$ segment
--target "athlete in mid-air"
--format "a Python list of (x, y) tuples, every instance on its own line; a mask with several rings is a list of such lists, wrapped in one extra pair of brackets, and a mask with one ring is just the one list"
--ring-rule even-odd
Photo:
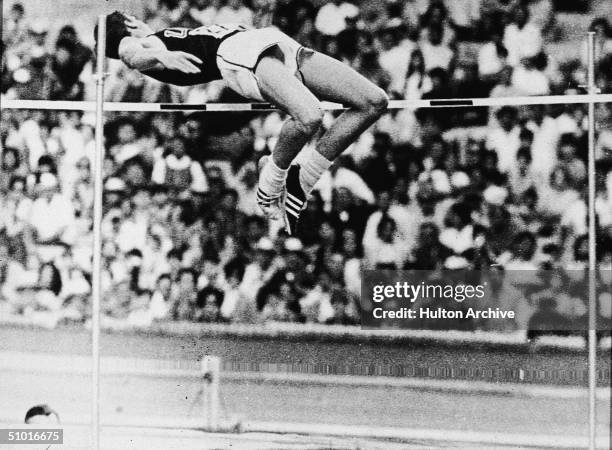
[[(290, 116), (283, 126), (272, 155), (261, 158), (257, 202), (267, 216), (284, 220), (287, 233), (293, 234), (308, 197), (316, 183), (337, 157), (383, 114), (387, 107), (388, 98), (385, 92), (343, 63), (299, 44), (288, 36), (274, 28), (250, 29), (240, 25), (212, 25), (193, 29), (181, 28), (169, 28), (154, 32), (143, 22), (117, 11), (106, 17), (106, 56), (119, 59), (131, 68), (160, 81), (181, 86), (201, 84), (224, 78), (231, 89), (248, 99), (272, 103)], [(323, 113), (319, 99), (345, 104), (347, 108), (326, 131), (300, 165), (291, 162), (321, 127)]]

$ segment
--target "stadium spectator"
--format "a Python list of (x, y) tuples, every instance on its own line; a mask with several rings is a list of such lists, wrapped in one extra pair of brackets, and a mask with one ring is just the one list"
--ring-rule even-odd
[(156, 161), (153, 170), (151, 179), (153, 183), (163, 185), (168, 188), (173, 195), (178, 195), (188, 190), (201, 193), (205, 193), (208, 189), (206, 178), (201, 165), (186, 154), (185, 142), (179, 138), (174, 138), (168, 141), (166, 148), (167, 156)]
[[(419, 44), (426, 42), (437, 42), (445, 47), (451, 47), (455, 41), (455, 31), (452, 23), (448, 15), (448, 11), (444, 2), (440, 0), (434, 0), (430, 2), (429, 6), (420, 19), (420, 27)], [(434, 38), (432, 32), (436, 34)]]
[(428, 31), (426, 40), (422, 41), (419, 45), (423, 55), (426, 71), (439, 68), (448, 72), (455, 56), (453, 51), (443, 40), (443, 28), (438, 25), (431, 25)]
[(513, 11), (512, 21), (505, 27), (503, 41), (504, 45), (508, 52), (508, 63), (514, 67), (518, 66), (524, 58), (532, 58), (539, 54), (543, 49), (543, 40), (540, 27), (530, 20), (530, 14), (528, 6), (523, 3), (518, 3)]
[(486, 145), (487, 149), (494, 151), (497, 155), (498, 159), (498, 168), (502, 173), (506, 173), (513, 167), (520, 144), (520, 128), (518, 124), (518, 112), (516, 108), (509, 106), (503, 106), (497, 113), (498, 126), (492, 129), (487, 137)]
[(183, 268), (178, 271), (177, 276), (172, 286), (170, 316), (175, 320), (196, 321), (201, 317), (203, 308), (199, 307), (198, 300), (197, 281), (198, 275), (193, 269)]
[(327, 3), (320, 8), (316, 16), (314, 24), (317, 31), (326, 36), (336, 36), (346, 28), (346, 19), (350, 17), (356, 17), (359, 13), (359, 9), (351, 3), (340, 0), (334, 0)]

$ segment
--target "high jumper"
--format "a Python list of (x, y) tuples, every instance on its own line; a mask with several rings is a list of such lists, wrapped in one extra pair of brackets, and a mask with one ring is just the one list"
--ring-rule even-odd
[[(110, 58), (119, 59), (129, 67), (160, 81), (181, 86), (197, 85), (221, 79), (225, 80), (230, 88), (247, 99), (271, 102), (290, 116), (284, 124), (271, 156), (261, 157), (257, 202), (268, 218), (283, 219), (288, 234), (295, 233), (300, 215), (315, 184), (336, 158), (386, 111), (389, 100), (385, 92), (348, 66), (328, 56), (303, 46), (275, 28), (252, 29), (237, 24), (204, 26), (197, 28), (169, 28), (154, 32), (148, 25), (132, 16), (116, 11), (106, 17), (106, 55)], [(293, 162), (296, 156), (318, 131), (322, 123), (323, 111), (320, 100), (342, 103), (348, 107), (334, 122), (305, 157), (301, 165)]]

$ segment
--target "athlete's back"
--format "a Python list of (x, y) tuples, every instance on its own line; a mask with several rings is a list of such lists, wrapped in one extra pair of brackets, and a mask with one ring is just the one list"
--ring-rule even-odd
[(145, 71), (144, 74), (163, 82), (175, 85), (186, 86), (201, 84), (222, 78), (216, 60), (218, 47), (224, 39), (239, 32), (246, 31), (246, 28), (240, 25), (210, 25), (194, 29), (182, 28), (170, 28), (162, 30), (152, 35), (161, 40), (169, 51), (179, 51), (191, 54), (202, 60), (202, 64), (198, 66), (200, 73), (186, 73), (176, 70)]

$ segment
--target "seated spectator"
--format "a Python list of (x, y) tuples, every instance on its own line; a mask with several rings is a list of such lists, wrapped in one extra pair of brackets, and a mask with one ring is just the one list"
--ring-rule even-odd
[(363, 179), (372, 190), (376, 193), (386, 190), (391, 190), (395, 184), (397, 176), (397, 170), (392, 163), (392, 143), (389, 135), (382, 132), (376, 132), (374, 135), (374, 141), (371, 148), (370, 156), (365, 159), (361, 164), (362, 167), (360, 171)]
[(543, 182), (538, 173), (534, 172), (531, 166), (532, 159), (530, 147), (522, 147), (517, 151), (516, 158), (516, 165), (511, 168), (509, 175), (509, 185), (513, 198), (518, 199), (522, 198), (526, 191), (530, 189), (535, 189), (536, 191), (541, 188)]
[(374, 195), (371, 189), (359, 174), (350, 168), (342, 166), (343, 160), (337, 160), (335, 164), (331, 166), (329, 171), (325, 172), (315, 187), (315, 191), (318, 191), (325, 205), (324, 209), (328, 211), (332, 201), (334, 190), (343, 187), (348, 189), (355, 197), (364, 201), (369, 204), (374, 203)]
[[(494, 86), (489, 95), (491, 98), (502, 97), (513, 97), (526, 95), (526, 91), (520, 87), (513, 84), (513, 79), (514, 69), (510, 66), (504, 66), (499, 74), (498, 83)], [(493, 125), (497, 111), (499, 111), (500, 107), (490, 107), (490, 119), (489, 123)]]
[[(432, 28), (434, 28), (436, 33), (439, 33), (441, 43), (445, 46), (453, 46), (455, 39), (455, 31), (452, 23), (448, 16), (448, 11), (443, 0), (435, 0), (430, 2), (428, 7), (420, 19), (420, 34), (418, 38), (420, 46), (423, 42), (431, 41)], [(437, 42), (437, 38), (433, 40)]]
[(439, 231), (437, 226), (431, 222), (423, 222), (419, 228), (416, 246), (412, 255), (412, 261), (407, 268), (413, 268), (419, 270), (435, 270), (441, 266), (443, 259), (443, 249), (439, 239)]
[(36, 198), (33, 203), (28, 220), (34, 242), (41, 244), (55, 244), (71, 241), (71, 229), (74, 224), (74, 210), (69, 199), (58, 190), (58, 184), (57, 177), (49, 173), (45, 173), (40, 176), (39, 182), (36, 186)]
[(398, 229), (397, 224), (390, 216), (385, 214), (380, 218), (375, 235), (364, 235), (363, 246), (364, 250), (365, 262), (368, 268), (379, 269), (399, 269), (403, 267), (408, 258), (408, 250), (404, 237)]
[(540, 207), (543, 212), (551, 216), (560, 217), (565, 211), (568, 205), (579, 199), (579, 195), (577, 191), (572, 188), (569, 183), (569, 176), (566, 168), (559, 166), (552, 171), (550, 177), (549, 184), (545, 184), (540, 193)]
[(357, 235), (354, 230), (349, 229), (345, 229), (342, 234), (340, 247), (344, 260), (343, 279), (348, 293), (356, 298), (360, 297), (361, 293), (361, 272), (363, 251)]
[(355, 69), (362, 75), (385, 91), (387, 91), (392, 81), (390, 74), (380, 65), (378, 50), (377, 50), (373, 36), (369, 34), (362, 33), (360, 37), (363, 41), (363, 47), (360, 47), (360, 51), (356, 59), (352, 64)]
[(322, 35), (331, 36), (336, 36), (346, 28), (346, 19), (349, 17), (356, 17), (359, 13), (359, 9), (351, 3), (340, 0), (333, 0), (323, 5), (318, 12), (314, 23), (315, 27)]
[(381, 66), (391, 77), (390, 87), (389, 91), (402, 91), (412, 54), (416, 47), (414, 43), (407, 39), (400, 40), (400, 34), (401, 32), (399, 28), (385, 28), (380, 33), (381, 50), (379, 56), (379, 62)]
[(432, 82), (427, 73), (422, 53), (419, 48), (412, 52), (405, 79), (404, 84), (400, 93), (402, 98), (406, 100), (420, 100), (423, 94), (432, 90)]
[(425, 68), (428, 72), (436, 68), (441, 68), (448, 72), (450, 69), (455, 57), (453, 50), (443, 41), (443, 29), (439, 26), (432, 25), (428, 30), (427, 39), (419, 44), (421, 50), (424, 58)]
[(9, 12), (6, 15), (3, 22), (4, 34), (3, 39), (7, 47), (18, 48), (26, 41), (28, 34), (28, 24), (25, 18), (25, 9), (22, 3), (16, 2), (11, 5)]
[(541, 174), (544, 179), (548, 179), (550, 173), (555, 166), (557, 161), (557, 150), (560, 134), (558, 123), (550, 114), (544, 105), (535, 105), (529, 109), (531, 117), (525, 126), (534, 133), (532, 148), (532, 152), (533, 162), (532, 166), (535, 171)]
[(417, 243), (416, 231), (420, 226), (424, 218), (420, 210), (412, 211), (392, 201), (389, 191), (383, 191), (377, 194), (377, 210), (370, 215), (367, 221), (363, 237), (363, 242), (375, 242), (378, 228), (380, 222), (384, 216), (388, 216), (394, 220), (401, 234), (405, 239), (405, 244), (408, 252), (412, 252)]
[(514, 9), (512, 20), (505, 28), (503, 42), (505, 47), (508, 51), (508, 63), (514, 67), (518, 66), (523, 59), (534, 57), (540, 53), (543, 49), (543, 41), (540, 28), (530, 20), (529, 10), (527, 5), (523, 3), (518, 3)]
[(444, 267), (448, 269), (463, 269), (468, 268), (474, 259), (474, 251), (475, 247), (474, 236), (474, 230), (470, 217), (471, 211), (467, 204), (461, 203), (456, 203), (451, 206), (444, 221), (444, 227), (440, 232), (439, 237), (439, 241), (442, 247), (442, 252), (446, 254), (442, 262)]
[[(573, 240), (577, 237), (588, 233), (588, 226), (587, 222), (588, 210), (586, 195), (583, 188), (579, 195), (573, 202), (566, 204), (560, 220), (560, 224), (563, 238)], [(600, 205), (596, 203), (596, 212), (597, 214)]]
[(187, 190), (204, 193), (208, 190), (208, 184), (202, 166), (187, 155), (184, 141), (179, 138), (174, 138), (168, 141), (166, 148), (167, 156), (156, 161), (153, 170), (151, 178), (153, 183), (166, 186), (175, 196)]
[(78, 79), (85, 63), (77, 60), (79, 48), (76, 42), (67, 38), (60, 38), (56, 43), (54, 55), (51, 60), (51, 67), (53, 76), (51, 79), (51, 85), (49, 95), (49, 99), (54, 100), (70, 100), (77, 101), (85, 99), (84, 84)]
[(516, 108), (511, 106), (503, 106), (497, 113), (497, 118), (499, 126), (490, 130), (486, 142), (486, 148), (496, 152), (499, 161), (498, 168), (503, 173), (509, 172), (513, 166), (516, 159), (516, 154), (520, 145), (520, 128), (518, 124), (518, 112)]
[(506, 271), (513, 270), (533, 270), (537, 269), (537, 265), (534, 261), (537, 248), (537, 242), (535, 237), (532, 233), (526, 232), (522, 232), (515, 236), (509, 251), (499, 257), (498, 262), (503, 265), (503, 266)]
[(457, 35), (457, 39), (461, 41), (472, 40), (475, 36), (476, 28), (480, 21), (481, 15), (480, 9), (481, 5), (481, 0), (446, 0), (444, 4), (448, 10), (449, 18)]
[(10, 181), (15, 177), (25, 177), (28, 173), (27, 167), (22, 160), (20, 150), (11, 147), (8, 147), (2, 151), (0, 166), (0, 194), (8, 192)]
[(171, 305), (172, 281), (169, 274), (165, 273), (159, 276), (156, 282), (155, 290), (153, 292), (148, 308), (151, 321), (168, 319)]
[[(336, 36), (323, 36), (322, 39), (325, 43), (329, 38), (335, 40), (340, 57), (339, 60), (347, 62), (350, 66), (357, 59), (360, 51), (359, 41), (364, 33), (372, 33), (368, 30), (364, 30), (358, 26), (358, 16), (346, 18), (346, 27)], [(385, 66), (381, 61), (381, 66)], [(323, 45), (321, 48), (325, 48)]]
[(583, 160), (578, 157), (578, 142), (576, 138), (573, 134), (565, 134), (560, 137), (557, 153), (558, 164), (566, 169), (569, 178), (568, 181), (571, 186), (580, 189), (586, 182), (587, 175), (586, 166)]
[(111, 125), (114, 129), (114, 133), (113, 145), (109, 148), (108, 153), (119, 165), (141, 154), (145, 149), (141, 137), (137, 131), (136, 122), (132, 117), (124, 116)]
[(269, 317), (271, 320), (294, 321), (301, 319), (299, 300), (313, 284), (311, 269), (307, 270), (308, 260), (302, 243), (296, 238), (285, 239), (283, 252), (284, 266), (278, 270), (258, 292), (256, 300), (257, 308), (261, 313), (262, 321)]
[[(589, 29), (589, 31), (596, 33), (595, 40), (595, 54), (600, 60), (604, 59), (607, 55), (612, 54), (612, 28), (607, 18), (603, 17), (598, 17), (593, 20)], [(587, 64), (588, 50), (586, 43), (582, 47), (582, 64)]]
[(542, 52), (533, 57), (523, 59), (521, 64), (515, 67), (512, 77), (512, 84), (518, 89), (523, 89), (526, 95), (548, 95), (550, 92), (550, 83), (549, 78), (544, 72), (548, 63), (548, 57)]
[(256, 321), (257, 314), (256, 301), (254, 297), (249, 295), (245, 295), (241, 287), (245, 272), (245, 266), (241, 259), (235, 258), (224, 267), (225, 281), (223, 300), (220, 310), (220, 315), (223, 320), (230, 322), (241, 322), (252, 323)]
[(367, 216), (369, 212), (369, 208), (365, 205), (358, 203), (348, 188), (337, 188), (334, 192), (332, 203), (332, 209), (328, 218), (335, 230), (337, 235), (340, 235), (344, 229), (349, 228), (355, 230), (360, 237), (365, 227)]
[(93, 210), (94, 196), (93, 186), (91, 173), (90, 162), (88, 158), (85, 157), (77, 162), (77, 167), (78, 173), (77, 178), (72, 186), (71, 194), (71, 198), (75, 212), (77, 217), (90, 218), (91, 214)]
[(537, 190), (533, 187), (529, 187), (521, 196), (515, 200), (515, 205), (511, 205), (509, 209), (512, 215), (512, 223), (515, 224), (518, 231), (527, 231), (534, 234), (538, 232), (544, 223), (544, 217), (538, 208), (539, 199)]
[(198, 300), (197, 281), (198, 275), (193, 269), (187, 268), (183, 268), (179, 270), (172, 288), (171, 299), (170, 316), (173, 320), (180, 321), (197, 321), (203, 312), (198, 306)]
[(490, 40), (480, 47), (478, 55), (478, 62), (479, 74), (482, 80), (485, 81), (494, 80), (507, 65), (508, 51), (504, 45), (502, 28), (500, 29), (501, 24), (493, 27), (490, 31)]

